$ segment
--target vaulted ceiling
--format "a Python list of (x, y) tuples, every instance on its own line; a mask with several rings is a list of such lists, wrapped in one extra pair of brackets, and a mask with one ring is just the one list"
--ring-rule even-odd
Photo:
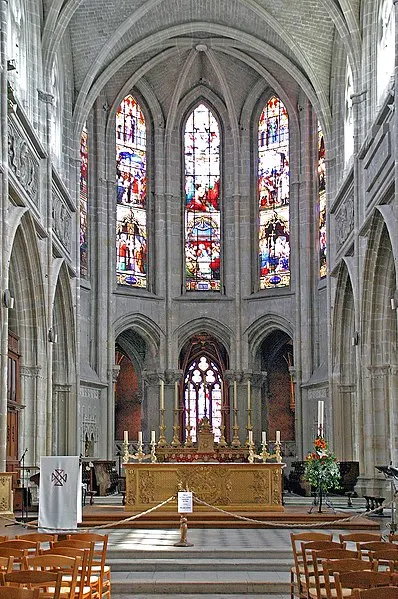
[(155, 96), (165, 119), (174, 104), (197, 85), (205, 85), (239, 117), (249, 92), (267, 84), (279, 93), (295, 98), (301, 88), (322, 116), (326, 127), (330, 116), (330, 80), (335, 42), (339, 37), (354, 69), (359, 62), (361, 49), (359, 20), (360, 0), (60, 0), (44, 0), (45, 18), (43, 41), (44, 57), (48, 68), (63, 37), (67, 35), (71, 45), (75, 84), (75, 121), (81, 121), (99, 94), (104, 93), (109, 106), (135, 85), (140, 85)]

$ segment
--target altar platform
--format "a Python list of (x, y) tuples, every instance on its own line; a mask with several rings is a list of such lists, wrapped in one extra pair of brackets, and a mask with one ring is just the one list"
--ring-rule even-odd
[[(194, 504), (194, 512), (188, 515), (188, 528), (229, 529), (248, 529), (261, 528), (261, 524), (252, 521), (256, 520), (265, 523), (268, 528), (287, 528), (292, 529), (297, 525), (309, 525), (314, 529), (332, 521), (334, 523), (327, 527), (336, 530), (379, 530), (381, 523), (388, 523), (388, 510), (384, 518), (374, 517), (370, 518), (363, 514), (365, 510), (365, 499), (353, 499), (354, 505), (351, 509), (346, 507), (347, 503), (347, 497), (336, 497), (333, 502), (336, 513), (326, 506), (321, 514), (314, 510), (309, 514), (312, 500), (310, 497), (304, 498), (287, 494), (284, 503), (284, 512), (277, 512), (256, 510), (234, 513), (243, 516), (244, 520), (237, 519), (231, 515), (210, 510), (197, 509)], [(177, 502), (171, 503), (168, 511), (154, 511), (147, 515), (135, 520), (118, 524), (118, 522), (134, 514), (135, 510), (126, 512), (122, 503), (121, 495), (96, 498), (94, 505), (84, 506), (82, 527), (92, 527), (104, 524), (108, 522), (113, 523), (111, 528), (130, 529), (178, 529), (180, 516), (177, 512)], [(355, 516), (354, 520), (344, 521), (351, 516)]]

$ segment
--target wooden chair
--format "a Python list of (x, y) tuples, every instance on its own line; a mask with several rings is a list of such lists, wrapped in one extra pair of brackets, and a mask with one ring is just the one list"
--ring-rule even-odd
[(316, 593), (316, 584), (312, 551), (331, 550), (344, 549), (344, 545), (338, 542), (328, 541), (315, 541), (311, 542), (301, 542), (301, 552), (303, 561), (304, 573), (304, 580), (302, 583), (304, 593), (303, 597), (310, 597), (310, 593)]
[(26, 558), (28, 554), (27, 550), (9, 547), (0, 547), (0, 557), (4, 557), (8, 558), (13, 557), (14, 566), (15, 568), (15, 564), (21, 564), (25, 556)]
[(39, 599), (40, 592), (40, 588), (33, 589), (29, 589), (21, 587), (10, 587), (0, 586), (0, 599)]
[(344, 542), (348, 544), (351, 543), (355, 544), (356, 548), (359, 549), (361, 544), (365, 543), (374, 542), (382, 542), (384, 536), (380, 533), (359, 532), (355, 533), (339, 534), (339, 538), (340, 542)]
[(354, 571), (336, 571), (333, 573), (334, 577), (336, 592), (336, 599), (343, 599), (348, 596), (351, 596), (354, 588), (369, 588), (379, 586), (389, 585), (391, 581), (390, 573), (384, 572), (379, 572), (367, 570), (358, 570)]
[[(58, 555), (78, 558), (81, 560), (78, 573), (77, 582), (78, 587), (77, 592), (76, 599), (90, 599), (96, 595), (92, 593), (90, 582), (89, 559), (89, 549), (83, 549), (67, 546), (63, 546), (61, 547), (53, 547), (47, 550), (42, 551), (41, 555)], [(71, 577), (64, 577), (64, 580), (69, 580)], [(98, 576), (96, 580), (98, 587)]]
[[(294, 564), (290, 572), (290, 591), (291, 599), (294, 599), (295, 594), (295, 590), (297, 587), (297, 596), (304, 599), (307, 595), (303, 587), (303, 583), (305, 586), (305, 574), (301, 549), (301, 542), (327, 541), (331, 542), (333, 537), (332, 533), (319, 533), (305, 532), (303, 533), (291, 533), (290, 536), (293, 554)], [(110, 584), (109, 586), (109, 599), (110, 599)]]
[(374, 542), (368, 542), (360, 544), (361, 557), (367, 559), (365, 558), (369, 558), (370, 551), (371, 552), (382, 550), (387, 550), (398, 551), (398, 545), (393, 543), (386, 542), (380, 541)]
[(352, 595), (352, 599), (398, 599), (398, 586), (384, 586), (375, 588), (360, 590), (362, 589), (354, 589)]
[[(386, 570), (393, 573), (398, 571), (398, 553), (397, 549), (393, 550), (389, 547), (388, 549), (380, 549), (376, 551), (370, 551), (369, 556), (371, 563), (374, 564), (376, 570)], [(392, 545), (387, 543), (384, 545)]]
[(4, 548), (19, 549), (26, 550), (27, 554), (31, 556), (39, 554), (39, 544), (37, 541), (21, 539), (9, 539), (0, 543), (0, 548)]
[(29, 557), (25, 557), (22, 564), (24, 570), (38, 570), (54, 572), (59, 572), (62, 574), (60, 596), (61, 599), (76, 599), (79, 592), (78, 583), (79, 567), (81, 564), (81, 558), (52, 554)]
[(14, 560), (14, 556), (10, 555), (11, 556), (0, 556), (0, 571), (4, 573), (12, 572), (13, 568)]
[[(106, 564), (106, 559), (108, 540), (108, 534), (91, 533), (77, 533), (69, 535), (68, 539), (73, 540), (81, 540), (90, 542), (94, 542), (94, 553), (91, 570), (92, 575), (99, 575), (100, 581), (100, 586), (99, 593), (101, 598), (104, 594), (109, 599), (111, 595), (111, 573), (110, 566)], [(332, 536), (332, 535), (321, 533), (315, 533), (315, 534), (327, 537)]]
[[(320, 599), (327, 596), (329, 598), (336, 593), (331, 591), (332, 587), (334, 590), (334, 583), (330, 576), (326, 577), (323, 567), (323, 562), (340, 564), (338, 563), (351, 564), (354, 569), (358, 562), (362, 563), (358, 556), (358, 552), (350, 550), (337, 548), (331, 550), (329, 549), (312, 551), (312, 561), (314, 569), (314, 587), (310, 588), (308, 595), (310, 599)], [(366, 566), (369, 567), (369, 562)]]
[(54, 542), (58, 540), (58, 534), (53, 534), (36, 532), (34, 533), (28, 533), (21, 535), (16, 536), (16, 540), (24, 540), (33, 541), (39, 543), (39, 551), (44, 548), (48, 548), (51, 542)]
[(59, 599), (60, 595), (62, 580), (62, 572), (27, 570), (17, 570), (4, 575), (4, 584), (11, 587), (18, 586), (31, 589), (36, 587), (40, 592), (40, 597), (44, 599)]
[[(81, 566), (79, 582), (80, 598), (81, 599), (85, 598), (89, 593), (94, 599), (100, 596), (100, 573), (94, 574), (92, 572), (92, 567), (94, 556), (94, 542), (77, 539), (65, 539), (67, 540), (58, 541), (51, 544), (50, 553), (55, 551), (59, 554), (72, 555), (74, 551), (77, 556), (80, 552), (84, 552), (86, 556)], [(90, 593), (87, 588), (88, 586), (90, 590)]]

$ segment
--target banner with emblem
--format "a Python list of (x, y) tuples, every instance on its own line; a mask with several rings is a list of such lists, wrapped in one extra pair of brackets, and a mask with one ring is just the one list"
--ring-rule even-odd
[(47, 456), (40, 459), (39, 517), (38, 524), (40, 528), (63, 529), (72, 529), (77, 527), (77, 523), (82, 521), (81, 480), (81, 466), (79, 456)]

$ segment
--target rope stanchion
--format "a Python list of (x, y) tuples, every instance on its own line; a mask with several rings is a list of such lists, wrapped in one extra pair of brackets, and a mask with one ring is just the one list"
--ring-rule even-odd
[[(232, 513), (212, 505), (199, 498), (194, 493), (193, 498), (195, 502), (240, 520), (255, 523), (267, 528), (276, 528), (274, 527), (283, 528), (320, 528), (324, 527), (327, 528), (333, 525), (349, 522), (361, 518), (365, 515), (368, 516), (379, 511), (380, 510), (380, 506), (376, 509), (371, 511), (358, 514), (345, 518), (323, 522), (312, 522), (307, 524), (303, 524), (291, 522), (284, 522), (284, 523), (273, 521), (269, 521), (265, 522), (261, 520), (254, 519)], [(387, 504), (383, 504), (383, 509), (391, 506), (393, 502), (388, 502)]]

